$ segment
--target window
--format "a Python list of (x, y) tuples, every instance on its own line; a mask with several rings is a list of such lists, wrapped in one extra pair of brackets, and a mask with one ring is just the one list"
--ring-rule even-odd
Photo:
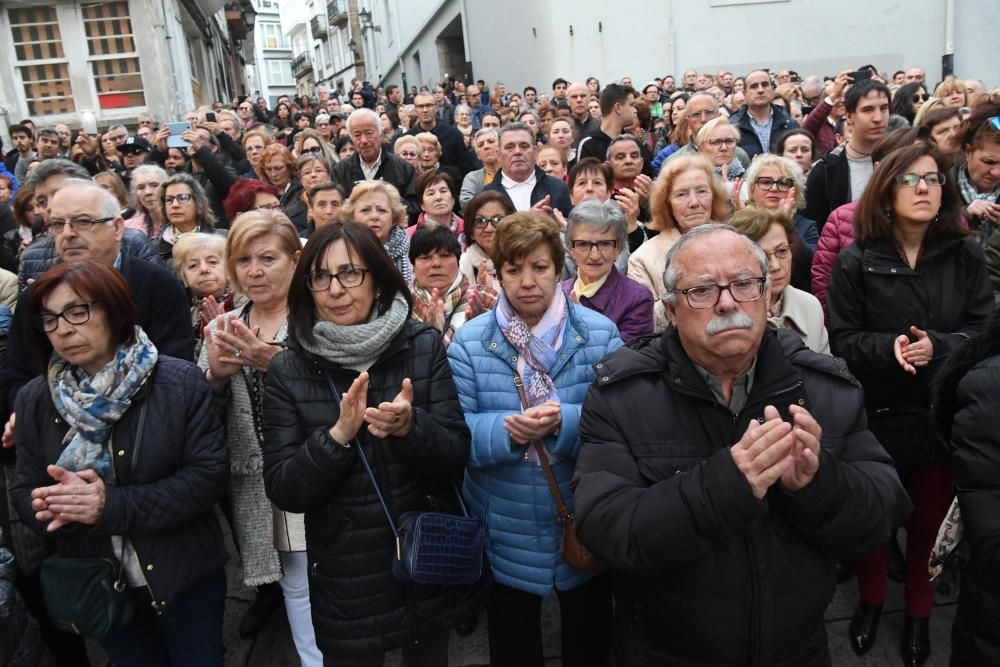
[(54, 7), (31, 7), (20, 9), (10, 9), (8, 14), (11, 27), (11, 34), (17, 60), (17, 68), (21, 76), (28, 113), (33, 116), (73, 112), (75, 108), (69, 71), (69, 63), (63, 49), (61, 32)]
[(267, 70), (270, 85), (277, 86), (294, 86), (295, 82), (291, 70), (291, 62), (287, 60), (267, 60)]
[(269, 22), (261, 24), (263, 39), (263, 48), (268, 49), (288, 49), (289, 45), (288, 40), (282, 32), (280, 23)]
[(145, 102), (139, 61), (132, 32), (132, 25), (128, 12), (128, 4), (124, 0), (119, 2), (84, 4), (82, 10), (91, 68), (99, 104), (102, 109), (144, 106)]

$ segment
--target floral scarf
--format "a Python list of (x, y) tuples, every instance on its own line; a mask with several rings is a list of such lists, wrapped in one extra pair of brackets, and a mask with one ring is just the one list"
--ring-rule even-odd
[(517, 314), (505, 293), (502, 293), (494, 311), (497, 322), (505, 337), (518, 353), (519, 359), (518, 366), (530, 408), (550, 400), (559, 401), (558, 393), (549, 373), (558, 360), (568, 315), (568, 302), (562, 290), (557, 290), (548, 308), (539, 323), (532, 328)]
[(113, 360), (93, 376), (88, 376), (55, 353), (51, 356), (47, 376), (48, 385), (56, 410), (71, 427), (66, 436), (68, 444), (55, 463), (69, 471), (95, 470), (102, 479), (107, 478), (111, 465), (110, 436), (113, 428), (132, 404), (131, 399), (151, 375), (158, 358), (158, 351), (140, 327), (135, 327), (135, 342), (118, 346)]

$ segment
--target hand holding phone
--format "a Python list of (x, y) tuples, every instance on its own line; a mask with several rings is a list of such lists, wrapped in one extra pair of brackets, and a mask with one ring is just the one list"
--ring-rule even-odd
[(183, 139), (181, 135), (193, 129), (191, 123), (187, 121), (175, 122), (166, 124), (169, 134), (167, 140), (167, 148), (189, 148), (191, 143)]
[(82, 111), (80, 114), (81, 126), (81, 131), (85, 134), (95, 136), (98, 132), (96, 114), (92, 111)]

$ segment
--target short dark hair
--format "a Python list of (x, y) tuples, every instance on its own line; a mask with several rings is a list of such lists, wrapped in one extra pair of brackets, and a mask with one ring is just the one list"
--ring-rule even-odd
[(43, 128), (38, 131), (36, 136), (40, 138), (41, 136), (53, 137), (59, 140), (59, 134), (55, 129), (51, 128)]
[(375, 306), (379, 315), (387, 312), (397, 295), (401, 295), (408, 304), (408, 318), (412, 307), (412, 300), (407, 283), (386, 252), (381, 242), (370, 228), (363, 224), (349, 221), (326, 225), (313, 233), (303, 250), (294, 272), (288, 292), (288, 338), (294, 342), (316, 343), (313, 328), (316, 321), (314, 297), (307, 284), (309, 274), (320, 268), (330, 246), (338, 240), (344, 241), (350, 252), (364, 262), (368, 271), (367, 279), (373, 281), (377, 296)]
[(815, 160), (816, 152), (816, 143), (815, 138), (809, 130), (800, 127), (798, 128), (794, 128), (782, 134), (776, 147), (776, 155), (783, 155), (787, 138), (794, 136), (805, 136), (810, 140), (812, 148), (812, 156)]
[(626, 86), (616, 83), (611, 83), (604, 87), (601, 92), (600, 99), (600, 104), (602, 115), (610, 115), (614, 110), (615, 105), (625, 103), (630, 95), (636, 97), (635, 90), (630, 86)]
[(452, 195), (453, 199), (457, 201), (455, 183), (451, 175), (444, 171), (437, 169), (432, 169), (418, 175), (416, 181), (416, 200), (418, 204), (422, 202), (426, 189), (438, 183), (445, 183)]
[(556, 86), (561, 84), (564, 85), (569, 85), (569, 81), (561, 77), (557, 77), (552, 83), (552, 89), (554, 90)]
[(571, 192), (576, 181), (580, 176), (586, 173), (600, 173), (604, 178), (609, 191), (613, 188), (614, 182), (613, 170), (608, 163), (601, 161), (594, 157), (589, 157), (577, 162), (569, 172), (569, 188)]
[(526, 86), (523, 90), (523, 94), (526, 95), (529, 90), (537, 94), (537, 89), (533, 86), (528, 85), (530, 86)]
[(891, 100), (892, 96), (887, 86), (883, 83), (874, 79), (866, 79), (853, 84), (849, 87), (844, 97), (845, 108), (848, 113), (854, 113), (861, 99), (873, 92), (878, 92), (885, 96), (887, 101)]
[(552, 217), (542, 212), (533, 210), (514, 213), (506, 217), (497, 228), (490, 257), (499, 275), (506, 263), (514, 263), (539, 247), (546, 247), (549, 251), (557, 276), (561, 274), (565, 260), (565, 251), (560, 227)]
[(425, 224), (415, 231), (410, 241), (409, 252), (410, 263), (415, 263), (417, 258), (435, 251), (443, 251), (453, 255), (459, 259), (461, 255), (461, 247), (452, 230), (441, 225), (433, 224)]
[(494, 190), (483, 190), (472, 198), (466, 205), (462, 213), (464, 224), (463, 235), (467, 248), (475, 244), (474, 233), (475, 226), (474, 219), (485, 205), (492, 202), (500, 205), (505, 210), (505, 215), (509, 215), (515, 212), (510, 200), (506, 195)]
[[(893, 151), (880, 161), (857, 206), (854, 217), (854, 234), (860, 245), (893, 239), (891, 214), (895, 190), (899, 187), (895, 179), (902, 174), (918, 159), (929, 155), (936, 163), (939, 171), (946, 172), (948, 161), (927, 141), (919, 141), (913, 144), (904, 146)], [(963, 227), (961, 215), (961, 199), (954, 184), (948, 181), (941, 186), (941, 204), (937, 219), (927, 228), (927, 238), (953, 239), (965, 236), (969, 232)]]
[(901, 75), (905, 75), (905, 71), (901, 70), (898, 70), (893, 73), (892, 78), (895, 79), (895, 77)]
[(342, 135), (335, 140), (334, 147), (335, 152), (339, 154), (339, 153), (347, 144), (351, 144), (353, 147), (353, 142), (349, 135)]
[(317, 195), (322, 192), (329, 191), (337, 191), (345, 202), (349, 195), (348, 196), (346, 189), (341, 184), (330, 181), (326, 181), (318, 184), (309, 189), (306, 195), (306, 200), (309, 206), (313, 204)]
[(34, 140), (34, 134), (30, 127), (26, 125), (22, 124), (17, 124), (9, 127), (9, 134), (12, 138), (14, 134), (20, 133), (27, 135), (29, 139)]
[[(135, 339), (135, 327), (139, 324), (138, 311), (131, 289), (122, 274), (110, 266), (93, 261), (61, 263), (50, 269), (34, 283), (27, 304), (29, 322), (38, 322), (43, 310), (43, 302), (58, 286), (65, 284), (82, 298), (100, 304), (106, 315), (112, 341), (115, 346), (125, 343), (132, 343)], [(45, 371), (53, 348), (46, 335), (29, 336), (29, 343), (35, 354), (41, 372)]]
[(399, 86), (395, 84), (389, 84), (385, 89), (385, 94), (388, 96), (392, 94), (395, 90), (399, 89)]

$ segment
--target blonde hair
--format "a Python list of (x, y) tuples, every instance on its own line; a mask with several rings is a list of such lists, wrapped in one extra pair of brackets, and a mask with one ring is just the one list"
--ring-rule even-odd
[(434, 146), (440, 155), (442, 152), (442, 147), (438, 138), (432, 132), (419, 132), (414, 138), (421, 144), (427, 143)]
[(217, 254), (225, 264), (226, 254), (226, 238), (217, 234), (199, 232), (180, 235), (173, 246), (172, 257), (174, 273), (183, 279), (183, 268), (191, 254), (202, 249), (207, 249)]
[(422, 148), (419, 141), (415, 136), (403, 134), (405, 135), (398, 136), (393, 145), (393, 152), (397, 153), (402, 145), (407, 143), (416, 144), (418, 151)]
[(751, 193), (756, 187), (756, 181), (763, 169), (770, 167), (776, 167), (784, 178), (788, 178), (794, 181), (796, 210), (805, 206), (805, 176), (797, 163), (785, 157), (769, 153), (764, 153), (757, 156), (748, 169), (744, 178)]
[(966, 90), (966, 86), (964, 81), (956, 79), (943, 80), (933, 91), (933, 97), (942, 99), (957, 92), (962, 94), (963, 98), (963, 107), (968, 103), (968, 96)]
[(739, 130), (724, 116), (719, 116), (704, 124), (700, 129), (696, 137), (696, 143), (700, 146), (705, 143), (717, 127), (724, 126), (729, 127), (734, 138), (738, 141), (740, 137)]
[(387, 197), (392, 215), (393, 225), (403, 227), (407, 226), (407, 213), (399, 192), (393, 185), (383, 181), (364, 181), (355, 185), (349, 197), (343, 204), (341, 210), (341, 217), (345, 220), (354, 220), (354, 207), (360, 199), (374, 193), (382, 193)]
[(237, 280), (235, 268), (239, 257), (249, 244), (264, 236), (273, 235), (277, 237), (282, 251), (294, 258), (301, 249), (302, 244), (295, 226), (284, 213), (270, 210), (253, 210), (239, 214), (231, 225), (226, 241), (225, 256), (227, 271), (231, 284), (242, 291), (243, 287)]
[(652, 187), (649, 200), (652, 219), (648, 226), (661, 232), (673, 229), (679, 229), (673, 214), (670, 198), (674, 184), (679, 177), (690, 170), (704, 173), (712, 193), (711, 218), (714, 221), (724, 221), (730, 213), (730, 206), (723, 183), (715, 175), (713, 165), (702, 155), (684, 155), (673, 158), (666, 162)]

